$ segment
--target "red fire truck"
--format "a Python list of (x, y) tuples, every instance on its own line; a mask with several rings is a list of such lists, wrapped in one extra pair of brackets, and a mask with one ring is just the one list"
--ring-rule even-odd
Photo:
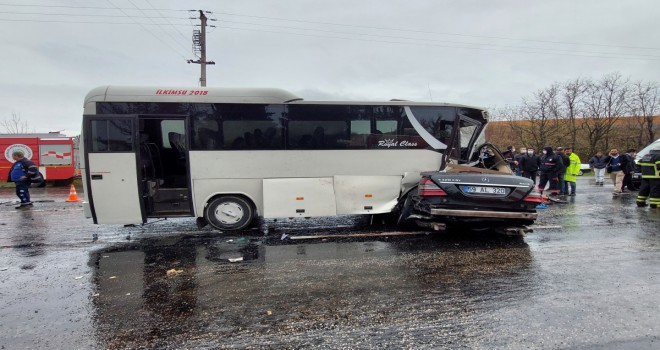
[(48, 133), (46, 134), (0, 134), (0, 150), (4, 152), (4, 157), (0, 157), (0, 181), (7, 181), (7, 177), (10, 169), (14, 162), (12, 158), (12, 153), (18, 150), (23, 152), (26, 158), (30, 159), (38, 166), (41, 173), (47, 182), (56, 185), (67, 185), (71, 183), (74, 178), (76, 173), (74, 157), (74, 139), (58, 133)]

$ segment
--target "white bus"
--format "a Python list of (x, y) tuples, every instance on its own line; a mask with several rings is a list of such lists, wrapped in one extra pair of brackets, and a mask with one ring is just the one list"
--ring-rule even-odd
[(81, 140), (82, 172), (85, 191), (84, 212), (97, 224), (141, 224), (152, 218), (189, 216), (223, 231), (244, 229), (257, 217), (280, 218), (392, 213), (420, 179), (420, 172), (441, 170), (446, 155), (459, 163), (467, 162), (478, 139), (483, 135), (488, 116), (483, 109), (451, 104), (413, 102), (397, 100), (382, 102), (349, 102), (305, 101), (290, 93), (279, 89), (179, 88), (120, 87), (110, 86), (93, 89), (85, 98)]

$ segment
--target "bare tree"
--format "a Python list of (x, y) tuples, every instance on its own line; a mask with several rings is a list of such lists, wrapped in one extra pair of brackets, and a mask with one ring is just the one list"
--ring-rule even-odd
[(576, 148), (578, 129), (578, 118), (580, 114), (580, 110), (582, 106), (581, 102), (586, 92), (590, 82), (580, 78), (575, 79), (575, 80), (564, 83), (561, 87), (560, 101), (564, 118), (568, 122), (568, 126), (567, 130), (570, 137), (570, 147)]
[(584, 108), (582, 122), (582, 127), (586, 132), (589, 142), (589, 153), (592, 154), (600, 147), (607, 149), (610, 145), (609, 133), (620, 118), (626, 114), (627, 110), (626, 100), (629, 88), (628, 83), (628, 79), (623, 78), (619, 73), (615, 73), (606, 76), (599, 81), (588, 85), (584, 103)]
[(12, 118), (6, 118), (0, 122), (0, 126), (3, 128), (5, 133), (12, 134), (16, 134), (29, 133), (30, 129), (27, 121), (23, 120), (20, 115), (16, 113), (12, 113)]
[(660, 108), (660, 98), (658, 85), (654, 82), (646, 82), (638, 81), (631, 85), (630, 96), (628, 100), (628, 105), (632, 115), (637, 121), (640, 127), (637, 142), (640, 147), (655, 140), (655, 133), (653, 129), (654, 125), (654, 117)]
[(556, 140), (560, 133), (558, 94), (559, 91), (557, 83), (545, 89), (537, 91), (531, 99), (523, 99), (523, 105), (521, 109), (521, 114), (525, 122), (521, 123), (520, 127), (523, 128), (522, 133), (523, 140), (527, 140), (526, 144), (530, 145), (538, 150), (544, 147), (552, 144)]

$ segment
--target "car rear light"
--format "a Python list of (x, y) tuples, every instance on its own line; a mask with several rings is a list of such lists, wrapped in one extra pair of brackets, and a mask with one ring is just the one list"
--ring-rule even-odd
[(418, 191), (419, 196), (445, 196), (448, 194), (432, 181), (426, 178), (419, 181)]
[(543, 200), (542, 193), (536, 186), (523, 200), (523, 201), (528, 202), (539, 203), (543, 203)]

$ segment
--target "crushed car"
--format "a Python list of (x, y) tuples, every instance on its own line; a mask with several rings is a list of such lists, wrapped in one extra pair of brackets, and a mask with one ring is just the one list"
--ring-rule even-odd
[(397, 224), (402, 225), (414, 225), (439, 230), (454, 228), (477, 230), (493, 229), (502, 233), (522, 234), (532, 231), (528, 226), (534, 223), (537, 217), (536, 206), (543, 202), (542, 193), (535, 186), (533, 180), (513, 175), (508, 163), (497, 148), (490, 144), (482, 144), (477, 150), (467, 164), (459, 164), (448, 158), (442, 171), (424, 172), (416, 190), (411, 191), (402, 205)]

